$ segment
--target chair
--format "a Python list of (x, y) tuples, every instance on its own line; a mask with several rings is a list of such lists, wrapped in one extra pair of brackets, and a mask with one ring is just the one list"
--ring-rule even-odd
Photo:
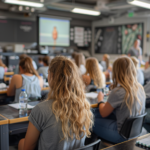
[(121, 129), (120, 131), (120, 135), (124, 138), (128, 140), (129, 139), (135, 138), (139, 136), (140, 136), (142, 129), (144, 119), (147, 114), (147, 113), (144, 114), (139, 116), (127, 118), (123, 124)]
[(100, 142), (101, 140), (100, 139), (90, 144), (77, 149), (73, 149), (76, 150), (98, 150), (99, 148)]

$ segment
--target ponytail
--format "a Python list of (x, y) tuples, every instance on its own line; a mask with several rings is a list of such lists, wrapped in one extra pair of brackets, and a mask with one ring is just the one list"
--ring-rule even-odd
[(33, 74), (34, 75), (38, 77), (39, 76), (37, 72), (34, 68), (32, 63), (32, 59), (30, 57), (26, 57), (24, 58), (19, 62), (19, 66), (27, 73)]

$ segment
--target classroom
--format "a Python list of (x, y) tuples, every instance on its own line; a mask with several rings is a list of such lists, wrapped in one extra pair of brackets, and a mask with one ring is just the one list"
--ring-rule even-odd
[(0, 0), (0, 150), (144, 150), (150, 150), (150, 46), (150, 0)]

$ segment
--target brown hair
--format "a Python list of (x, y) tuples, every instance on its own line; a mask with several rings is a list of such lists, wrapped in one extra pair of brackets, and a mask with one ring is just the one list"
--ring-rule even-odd
[(76, 54), (79, 54), (77, 52), (73, 52), (72, 55), (72, 59), (75, 59)]
[(139, 61), (138, 60), (136, 57), (132, 56), (131, 59), (132, 60), (134, 64), (136, 69), (138, 68)]
[(50, 62), (50, 57), (49, 56), (45, 56), (43, 59), (43, 63), (44, 63), (47, 65), (45, 66), (49, 66)]
[(39, 57), (38, 60), (39, 61), (43, 61), (43, 57)]
[[(138, 92), (139, 87), (144, 91), (143, 87), (138, 83), (136, 76), (136, 70), (134, 65), (132, 61), (129, 57), (123, 56), (125, 57), (121, 57), (116, 60), (113, 65), (113, 72), (112, 70), (113, 76), (112, 75), (113, 81), (112, 89), (113, 87), (113, 89), (117, 87), (120, 88), (118, 85), (119, 83), (121, 87), (125, 89), (126, 93), (124, 99), (124, 101), (130, 111), (130, 114), (132, 114), (132, 107), (134, 103), (134, 101), (136, 101), (141, 105), (141, 109), (139, 110), (139, 114), (142, 108), (142, 104), (137, 95), (137, 90)], [(140, 95), (141, 97), (143, 96), (141, 95)], [(130, 100), (129, 98), (130, 96)]]
[(108, 70), (110, 63), (109, 65), (109, 60), (110, 58), (108, 54), (104, 54), (103, 58), (104, 56), (104, 59), (105, 63), (106, 61), (106, 66)]
[(84, 65), (85, 67), (85, 58), (83, 54), (81, 53), (79, 53), (75, 55), (75, 62), (78, 67), (80, 67), (80, 65)]
[(4, 68), (6, 68), (6, 66), (3, 62), (1, 58), (0, 61), (0, 66)]
[(103, 77), (104, 75), (102, 71), (100, 70), (98, 60), (95, 58), (88, 58), (86, 61), (86, 74), (89, 74), (90, 78), (94, 80), (94, 85), (99, 88), (103, 88), (105, 85), (105, 81)]
[(26, 72), (24, 73), (29, 73), (37, 76), (38, 77), (39, 76), (37, 72), (34, 68), (32, 63), (32, 59), (30, 57), (26, 57), (22, 59), (21, 59), (19, 63), (19, 66)]
[(55, 115), (57, 121), (60, 120), (62, 124), (63, 139), (68, 140), (68, 137), (69, 138), (73, 139), (75, 134), (76, 139), (80, 140), (84, 135), (88, 136), (91, 135), (90, 130), (92, 128), (93, 122), (93, 115), (91, 111), (90, 110), (90, 104), (86, 99), (85, 93), (84, 90), (84, 84), (82, 80), (79, 75), (77, 66), (70, 60), (69, 59), (64, 57), (65, 56), (58, 56), (53, 59), (50, 64), (49, 69), (50, 76), (51, 78), (49, 79), (50, 91), (47, 100), (54, 100), (52, 106), (52, 110)]
[(19, 59), (20, 61), (25, 58), (28, 57), (26, 54), (21, 54), (19, 57)]

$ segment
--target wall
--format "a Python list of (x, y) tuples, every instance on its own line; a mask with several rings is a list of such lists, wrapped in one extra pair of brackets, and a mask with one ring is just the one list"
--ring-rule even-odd
[[(143, 18), (145, 17), (140, 18), (136, 17), (138, 18), (133, 17), (135, 18), (129, 18), (125, 16), (124, 17), (118, 18), (114, 20), (114, 23), (110, 23), (108, 18), (106, 19), (104, 19), (100, 21), (94, 21), (92, 24), (92, 32), (93, 36), (92, 39), (92, 43), (91, 52), (92, 56), (96, 57), (98, 60), (102, 60), (102, 56), (104, 55), (100, 54), (95, 54), (94, 49), (94, 40), (95, 34), (94, 30), (95, 32), (95, 27), (111, 26), (117, 25), (121, 25), (131, 23), (131, 24), (134, 23), (144, 23), (144, 33), (143, 48), (143, 59), (147, 61), (148, 58), (145, 57), (145, 55), (147, 52), (150, 56), (150, 50), (149, 52), (150, 44), (150, 40), (148, 43), (146, 37), (147, 31), (150, 31), (150, 18), (147, 17)], [(113, 61), (116, 57), (119, 57), (119, 55), (110, 55), (110, 57)]]

